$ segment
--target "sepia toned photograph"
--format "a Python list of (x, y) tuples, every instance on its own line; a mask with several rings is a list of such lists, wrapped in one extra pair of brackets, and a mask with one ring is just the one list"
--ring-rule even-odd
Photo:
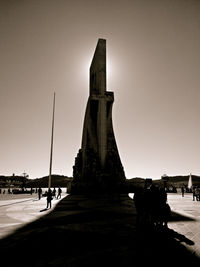
[(44, 267), (48, 266), (65, 267), (86, 267), (179, 266), (199, 266), (200, 262), (200, 70), (200, 0), (4, 0), (0, 0), (0, 152), (0, 261), (3, 267)]

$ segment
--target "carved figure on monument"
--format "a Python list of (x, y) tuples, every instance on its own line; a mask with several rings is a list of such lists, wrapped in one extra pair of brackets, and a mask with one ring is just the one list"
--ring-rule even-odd
[(81, 147), (75, 160), (75, 164), (73, 167), (73, 180), (71, 186), (71, 193), (98, 192), (106, 191), (112, 183), (113, 188), (119, 188), (126, 180), (125, 175), (116, 144), (112, 123), (112, 107), (114, 100), (114, 93), (106, 91), (106, 40), (102, 39), (99, 39), (90, 68), (90, 92), (85, 115)]

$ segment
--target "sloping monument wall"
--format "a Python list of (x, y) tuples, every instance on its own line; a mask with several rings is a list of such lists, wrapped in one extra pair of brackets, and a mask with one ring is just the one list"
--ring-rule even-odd
[(86, 109), (83, 130), (82, 141), (82, 145), (75, 160), (75, 164), (73, 167), (73, 180), (71, 186), (71, 193), (78, 193), (91, 192), (95, 193), (100, 192), (111, 192), (119, 191), (126, 179), (118, 151), (113, 129), (112, 120), (112, 108), (114, 100), (114, 93), (106, 91), (106, 40), (99, 38), (96, 48), (90, 68), (90, 92)]

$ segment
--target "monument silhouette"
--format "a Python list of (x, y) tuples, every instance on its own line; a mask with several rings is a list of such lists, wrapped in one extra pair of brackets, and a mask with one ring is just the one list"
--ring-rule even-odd
[(90, 68), (90, 91), (87, 105), (85, 115), (82, 138), (82, 144), (75, 160), (75, 164), (73, 167), (73, 180), (71, 186), (71, 193), (98, 192), (119, 192), (122, 190), (125, 180), (126, 180), (124, 170), (120, 158), (114, 134), (112, 122), (112, 108), (114, 100), (114, 93), (106, 90), (106, 39), (99, 39), (96, 48)]

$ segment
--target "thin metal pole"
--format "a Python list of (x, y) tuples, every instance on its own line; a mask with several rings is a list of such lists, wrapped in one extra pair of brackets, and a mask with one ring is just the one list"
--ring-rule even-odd
[(51, 143), (50, 158), (50, 162), (49, 175), (48, 188), (51, 188), (51, 179), (52, 167), (52, 163), (53, 147), (53, 143), (54, 127), (54, 122), (55, 106), (55, 93), (54, 91), (53, 106), (53, 111), (52, 122), (52, 126), (51, 139)]

